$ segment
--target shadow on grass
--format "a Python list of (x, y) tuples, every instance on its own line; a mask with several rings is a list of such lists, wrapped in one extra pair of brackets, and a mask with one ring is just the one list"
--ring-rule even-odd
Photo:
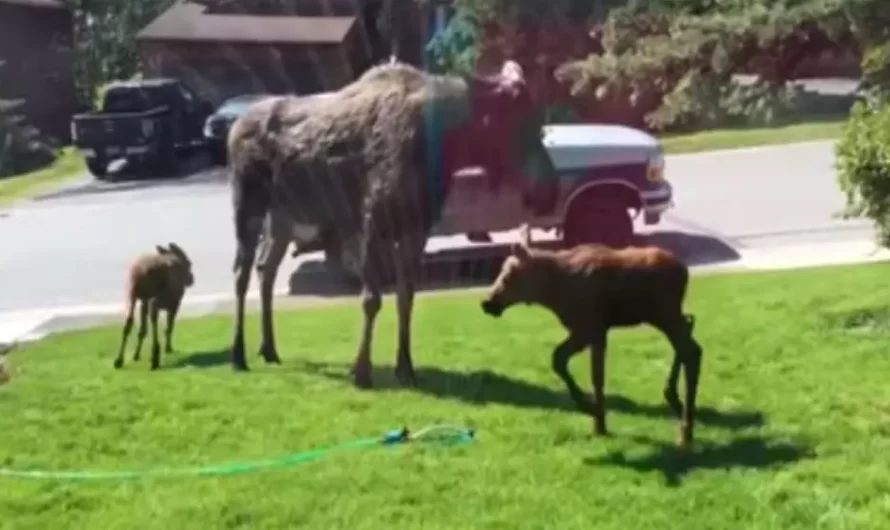
[(230, 363), (229, 348), (223, 348), (218, 350), (211, 350), (185, 354), (179, 354), (175, 353), (168, 355), (162, 365), (164, 369), (199, 368), (206, 368), (217, 367)]
[[(565, 391), (559, 391), (503, 375), (487, 370), (468, 372), (457, 372), (430, 367), (416, 368), (418, 386), (412, 390), (439, 398), (456, 400), (476, 405), (495, 403), (517, 407), (555, 410), (572, 413), (579, 412)], [(734, 430), (757, 427), (765, 424), (765, 415), (756, 411), (743, 411), (723, 412), (707, 406), (699, 406), (697, 410), (697, 421), (702, 424)], [(612, 395), (607, 397), (607, 411), (656, 418), (676, 418), (666, 405), (642, 404), (626, 397)], [(349, 365), (320, 363), (302, 360), (299, 367), (304, 371), (334, 380), (352, 384), (352, 378)], [(397, 382), (392, 366), (379, 366), (374, 368), (374, 390), (400, 389), (404, 387)]]
[(661, 471), (667, 486), (674, 487), (680, 486), (686, 475), (697, 469), (732, 469), (736, 468), (765, 469), (787, 465), (813, 456), (810, 447), (794, 443), (774, 441), (758, 436), (739, 438), (726, 443), (703, 442), (699, 441), (690, 452), (680, 450), (674, 445), (642, 437), (633, 437), (634, 441), (651, 446), (655, 449), (645, 456), (628, 458), (621, 452), (614, 452), (602, 457), (584, 459), (586, 465), (606, 466), (621, 466), (640, 472)]

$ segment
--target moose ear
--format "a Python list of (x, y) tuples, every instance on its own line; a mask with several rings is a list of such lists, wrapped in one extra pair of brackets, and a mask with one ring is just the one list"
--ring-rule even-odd
[(522, 244), (514, 244), (512, 247), (512, 254), (516, 257), (521, 260), (526, 260), (529, 256), (529, 252), (528, 247)]
[(170, 252), (168, 249), (160, 245), (158, 245), (157, 244), (156, 249), (159, 254), (166, 254)]
[(502, 67), (501, 76), (511, 84), (524, 82), (525, 78), (524, 72), (519, 63), (513, 60), (506, 60)]
[(520, 227), (520, 241), (521, 245), (527, 248), (531, 246), (531, 234), (529, 225), (526, 223)]

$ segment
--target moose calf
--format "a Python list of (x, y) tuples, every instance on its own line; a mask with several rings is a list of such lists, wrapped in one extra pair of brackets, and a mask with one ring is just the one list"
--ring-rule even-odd
[[(531, 248), (529, 226), (523, 226), (521, 242), (513, 247), (512, 255), (506, 258), (499, 275), (481, 305), (486, 314), (499, 318), (508, 307), (519, 303), (539, 305), (552, 311), (569, 332), (569, 337), (556, 347), (552, 355), (552, 368), (564, 382), (572, 399), (581, 410), (593, 416), (595, 434), (606, 434), (604, 394), (605, 358), (608, 330), (613, 327), (628, 327), (648, 323), (665, 334), (674, 349), (674, 356), (663, 394), (672, 411), (681, 419), (679, 444), (687, 447), (693, 440), (697, 390), (702, 350), (692, 335), (694, 318), (682, 311), (689, 275), (688, 268), (670, 253), (655, 247), (616, 249), (594, 244), (579, 245), (571, 249), (555, 251)], [(591, 348), (592, 401), (586, 397), (568, 371), (569, 359), (587, 346)], [(680, 401), (677, 388), (681, 365), (685, 370), (686, 388), (685, 409)]]
[(138, 257), (130, 267), (128, 274), (127, 291), (128, 314), (123, 329), (122, 339), (117, 357), (114, 363), (115, 368), (121, 368), (124, 363), (124, 352), (133, 324), (135, 304), (140, 301), (140, 324), (138, 332), (136, 349), (133, 360), (138, 361), (147, 330), (146, 321), (150, 317), (152, 332), (152, 347), (151, 370), (157, 370), (160, 365), (160, 348), (158, 338), (158, 318), (160, 310), (165, 310), (167, 314), (166, 339), (165, 350), (168, 354), (173, 350), (171, 341), (176, 316), (186, 289), (194, 284), (191, 261), (181, 247), (171, 242), (167, 248), (156, 246), (157, 254), (145, 254)]

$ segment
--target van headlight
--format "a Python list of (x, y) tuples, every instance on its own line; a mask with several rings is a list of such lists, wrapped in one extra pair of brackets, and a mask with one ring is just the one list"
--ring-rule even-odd
[(646, 176), (648, 181), (653, 182), (659, 182), (664, 180), (664, 172), (665, 160), (663, 155), (660, 151), (650, 158), (648, 163)]

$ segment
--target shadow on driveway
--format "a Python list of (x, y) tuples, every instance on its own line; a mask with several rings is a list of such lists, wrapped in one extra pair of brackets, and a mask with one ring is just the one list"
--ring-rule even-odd
[[(423, 261), (419, 291), (428, 290), (455, 289), (488, 285), (496, 278), (503, 261), (510, 253), (510, 244), (469, 244), (465, 247), (427, 252)], [(738, 260), (740, 256), (731, 246), (713, 236), (673, 231), (663, 231), (639, 235), (637, 245), (655, 245), (672, 251), (682, 260), (691, 266), (712, 265)], [(328, 297), (349, 296), (357, 294), (359, 290), (356, 285), (349, 285), (328, 273), (322, 260), (306, 260), (291, 274), (288, 292), (292, 295), (308, 295)], [(556, 249), (556, 241), (541, 241), (536, 246)], [(391, 291), (394, 286), (394, 279), (391, 274), (385, 280), (386, 291)]]

